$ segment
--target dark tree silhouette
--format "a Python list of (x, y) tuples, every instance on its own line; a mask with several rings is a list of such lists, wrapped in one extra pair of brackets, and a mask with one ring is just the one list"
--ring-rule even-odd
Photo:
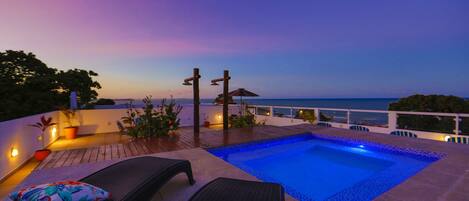
[[(68, 105), (69, 93), (71, 89), (76, 90), (84, 96), (79, 99), (86, 101), (96, 99), (97, 94), (94, 88), (100, 88), (99, 83), (93, 81), (91, 77), (97, 75), (93, 72), (82, 73), (83, 70), (72, 70), (73, 73), (60, 72), (56, 69), (49, 67), (33, 54), (19, 51), (8, 50), (4, 52), (0, 52), (0, 121), (51, 111)], [(72, 84), (75, 81), (85, 83)]]
[(84, 105), (92, 101), (97, 99), (98, 94), (95, 89), (100, 89), (101, 85), (96, 81), (91, 78), (99, 75), (93, 71), (89, 71), (78, 69), (73, 69), (66, 71), (60, 71), (58, 74), (58, 82), (61, 90), (66, 94), (70, 94), (71, 91), (77, 91), (78, 102), (79, 106)]
[[(469, 102), (461, 98), (455, 96), (433, 95), (413, 95), (399, 100), (398, 102), (392, 103), (389, 106), (389, 110), (398, 111), (434, 112), (453, 113), (469, 113)], [(417, 115), (398, 115), (398, 127), (404, 129), (408, 129), (452, 133), (455, 126), (454, 117), (445, 117)], [(460, 125), (460, 129), (464, 132), (469, 131), (469, 118), (464, 118)]]
[(97, 100), (94, 104), (95, 105), (115, 105), (115, 101), (111, 99), (101, 98)]

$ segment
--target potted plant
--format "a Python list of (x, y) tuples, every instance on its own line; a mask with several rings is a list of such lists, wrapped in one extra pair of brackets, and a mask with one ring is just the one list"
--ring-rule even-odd
[(67, 119), (66, 121), (68, 125), (68, 126), (64, 128), (64, 134), (66, 139), (75, 139), (77, 135), (78, 130), (78, 126), (74, 126), (73, 122), (75, 118), (76, 114), (76, 111), (72, 109), (63, 109), (62, 112), (66, 118)]
[(46, 119), (45, 116), (41, 116), (40, 121), (34, 124), (33, 124), (29, 126), (35, 127), (41, 130), (41, 134), (38, 138), (38, 140), (42, 141), (42, 149), (38, 150), (35, 151), (35, 155), (34, 156), (36, 160), (41, 161), (45, 159), (50, 153), (51, 152), (50, 150), (45, 148), (46, 147), (44, 135), (46, 130), (51, 126), (56, 125), (56, 123), (52, 123), (52, 117), (50, 117)]

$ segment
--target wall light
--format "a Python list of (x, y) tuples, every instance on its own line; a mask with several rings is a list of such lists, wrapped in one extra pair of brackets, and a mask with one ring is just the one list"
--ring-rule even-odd
[(13, 158), (17, 156), (18, 156), (19, 152), (18, 149), (17, 149), (13, 147), (12, 149), (11, 147), (11, 154), (10, 152), (11, 156), (12, 158), (13, 156)]
[(444, 139), (447, 143), (448, 141), (451, 137), (452, 136), (446, 135)]
[(270, 112), (267, 112), (266, 115), (269, 116), (270, 116)]
[(55, 126), (51, 129), (51, 133), (52, 139), (56, 139), (55, 138), (57, 134), (57, 128)]
[(222, 120), (222, 115), (218, 114), (217, 117), (218, 120)]

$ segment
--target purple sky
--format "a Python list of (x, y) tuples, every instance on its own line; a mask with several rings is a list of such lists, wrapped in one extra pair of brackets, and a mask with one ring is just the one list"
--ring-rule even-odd
[(191, 89), (181, 85), (181, 81), (191, 74), (191, 67), (200, 66), (203, 78), (202, 97), (212, 97), (222, 89), (209, 86), (209, 80), (220, 76), (226, 67), (232, 74), (232, 88), (244, 87), (252, 90), (267, 98), (305, 97), (312, 98), (335, 97), (398, 97), (419, 93), (452, 94), (469, 98), (469, 1), (398, 0), (386, 1), (225, 1), (118, 1), (114, 0), (86, 1), (0, 1), (0, 52), (9, 49), (31, 51), (49, 65), (60, 69), (77, 68), (92, 69), (100, 74), (98, 79), (102, 84), (101, 96), (114, 98), (141, 97), (150, 94), (156, 97), (191, 97)]

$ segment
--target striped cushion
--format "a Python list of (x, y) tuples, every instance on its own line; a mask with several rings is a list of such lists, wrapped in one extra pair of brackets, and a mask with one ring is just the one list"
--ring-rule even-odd
[(322, 122), (320, 122), (316, 125), (320, 126), (325, 127), (331, 127), (331, 124)]
[(350, 126), (351, 131), (352, 130), (361, 131), (369, 132), (369, 129), (365, 127), (357, 125), (352, 125), (354, 126)]
[(469, 137), (450, 137), (449, 139), (448, 137), (448, 142), (458, 143), (465, 144), (469, 144)]
[(419, 137), (415, 134), (411, 132), (407, 131), (394, 131), (390, 133), (392, 135), (401, 136), (415, 138)]

